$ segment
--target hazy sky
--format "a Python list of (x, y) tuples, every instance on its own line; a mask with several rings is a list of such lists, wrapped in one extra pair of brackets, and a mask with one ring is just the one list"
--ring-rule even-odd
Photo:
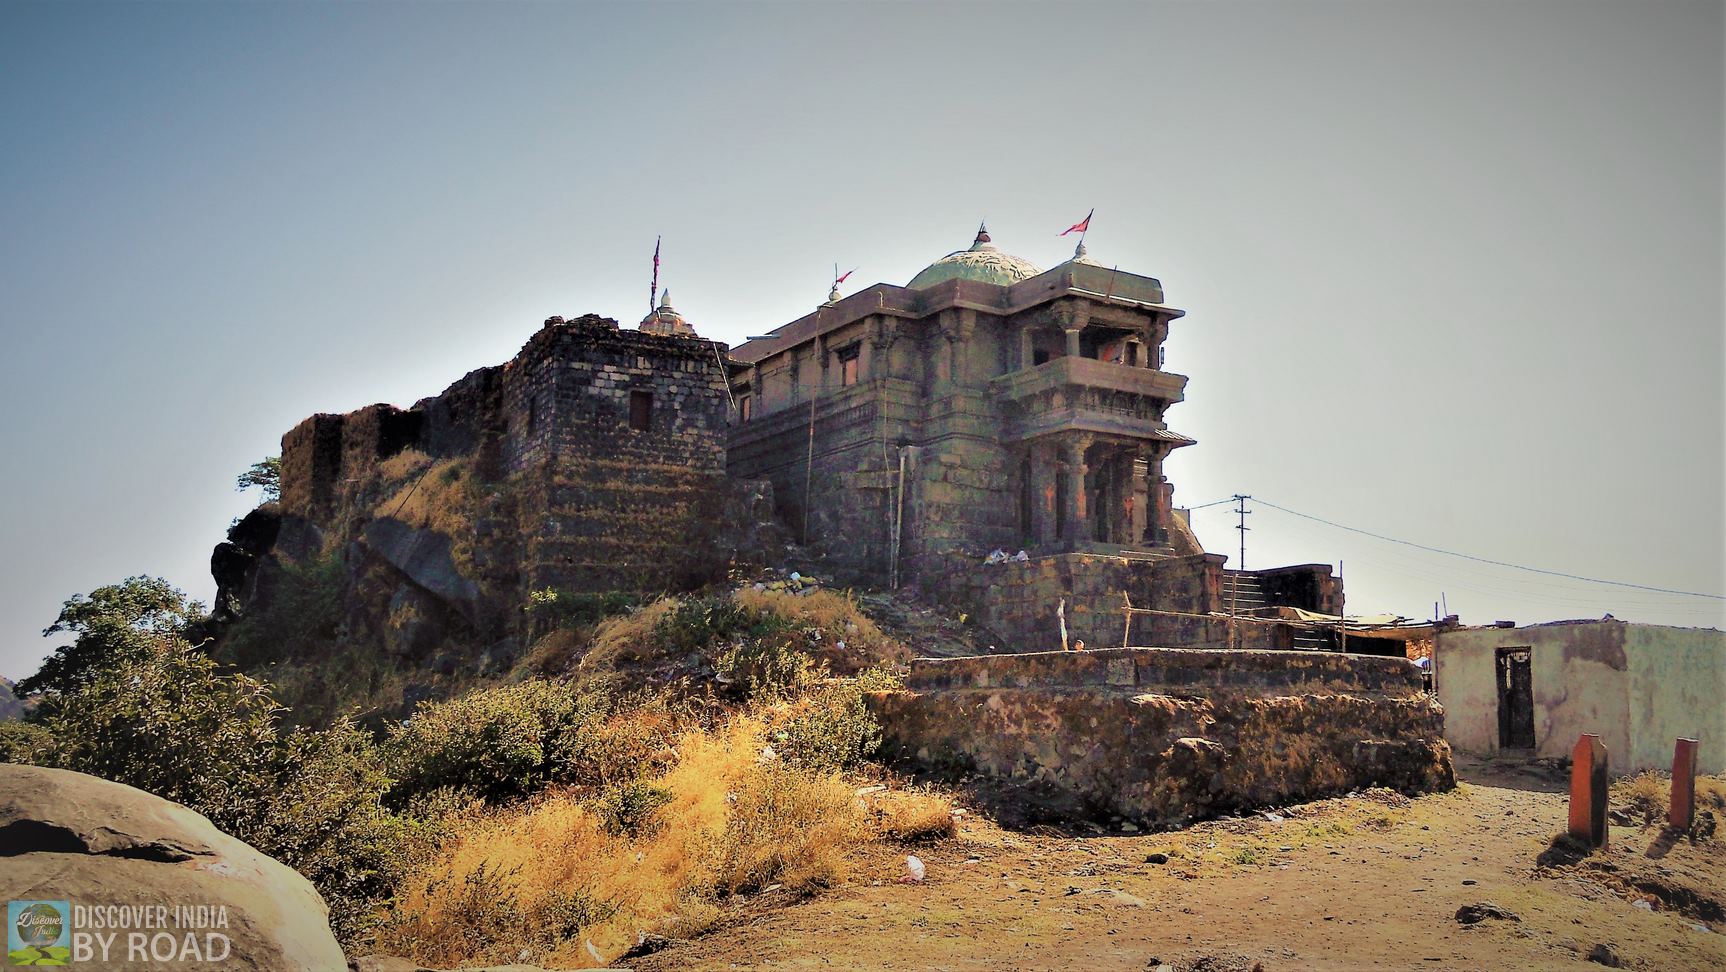
[[(1157, 278), (1188, 316), (1174, 325), (1166, 365), (1192, 379), (1169, 424), (1200, 441), (1167, 464), (1179, 505), (1244, 493), (1352, 527), (1491, 559), (1710, 595), (1726, 592), (1722, 3), (992, 4), (36, 4), (0, 3), (0, 550), (0, 675), (24, 676), (54, 643), (38, 637), (66, 597), (136, 573), (158, 574), (207, 600), (209, 550), (250, 503), (232, 480), (308, 413), (413, 401), (514, 353), (547, 315), (599, 312), (632, 324), (645, 312), (653, 237), (665, 234), (663, 281), (702, 334), (734, 342), (799, 316), (825, 297), (833, 262), (861, 268), (851, 282), (903, 282), (989, 221), (997, 246), (1048, 267), (1071, 253), (1056, 234), (1095, 206), (1091, 256)], [(1440, 596), (1467, 622), (1599, 616), (1718, 626), (1723, 602), (1563, 581), (1395, 546), (1258, 506), (1246, 564), (1342, 561), (1350, 609), (1428, 616)], [(1193, 515), (1208, 549), (1234, 551), (1233, 517), (1220, 505)]]

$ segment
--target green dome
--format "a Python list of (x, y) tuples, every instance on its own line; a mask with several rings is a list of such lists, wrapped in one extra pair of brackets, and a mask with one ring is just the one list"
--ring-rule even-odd
[(1039, 274), (1042, 270), (1027, 261), (1000, 251), (994, 247), (985, 227), (980, 227), (977, 237), (970, 248), (948, 254), (922, 270), (907, 284), (910, 289), (924, 289), (951, 279), (975, 280), (1002, 286), (1006, 286)]

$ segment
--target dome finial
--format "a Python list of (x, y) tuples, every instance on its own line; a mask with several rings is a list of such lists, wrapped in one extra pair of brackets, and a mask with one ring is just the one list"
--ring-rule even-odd
[(986, 221), (982, 221), (979, 226), (979, 230), (971, 248), (973, 251), (989, 245), (993, 242), (986, 226)]
[(662, 293), (661, 300), (658, 306), (663, 309), (670, 309), (671, 305), (669, 297), (669, 289), (667, 288)]
[(1086, 259), (1087, 255), (1087, 250), (1082, 239), (1080, 240), (1075, 249), (1073, 260), (1076, 262)]
[(841, 298), (840, 290), (837, 282), (835, 282), (832, 287), (828, 296), (827, 304), (830, 305), (838, 302)]

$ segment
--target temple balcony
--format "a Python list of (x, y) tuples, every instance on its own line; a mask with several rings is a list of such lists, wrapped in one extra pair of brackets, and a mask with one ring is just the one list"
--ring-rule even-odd
[(1063, 431), (1089, 432), (1107, 436), (1157, 440), (1172, 448), (1192, 441), (1168, 431), (1161, 417), (1166, 406), (1183, 400), (1187, 376), (1078, 356), (1066, 356), (994, 379), (990, 387), (1011, 406), (1010, 440), (1024, 440)]

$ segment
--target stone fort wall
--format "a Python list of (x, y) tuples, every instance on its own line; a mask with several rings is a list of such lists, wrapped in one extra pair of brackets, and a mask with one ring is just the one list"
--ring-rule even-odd
[[(528, 592), (549, 588), (568, 593), (684, 589), (722, 578), (732, 558), (757, 552), (772, 495), (760, 484), (734, 482), (726, 476), (725, 431), (732, 413), (722, 344), (696, 338), (645, 334), (592, 315), (571, 321), (550, 318), (511, 362), (470, 372), (443, 392), (405, 409), (379, 403), (347, 414), (316, 414), (283, 437), (280, 515), (295, 536), (318, 536), (324, 551), (342, 556), (356, 585), (382, 587), (357, 601), (380, 601), (373, 619), (349, 627), (390, 629), (403, 604), (418, 604), (417, 614), (447, 615), (458, 628), (450, 637), (482, 643), (509, 635), (520, 623)], [(464, 484), (448, 528), (396, 522), (381, 504), (404, 484), (384, 477), (379, 465), (411, 448), (436, 461), (459, 460), (460, 469), (440, 468)]]

